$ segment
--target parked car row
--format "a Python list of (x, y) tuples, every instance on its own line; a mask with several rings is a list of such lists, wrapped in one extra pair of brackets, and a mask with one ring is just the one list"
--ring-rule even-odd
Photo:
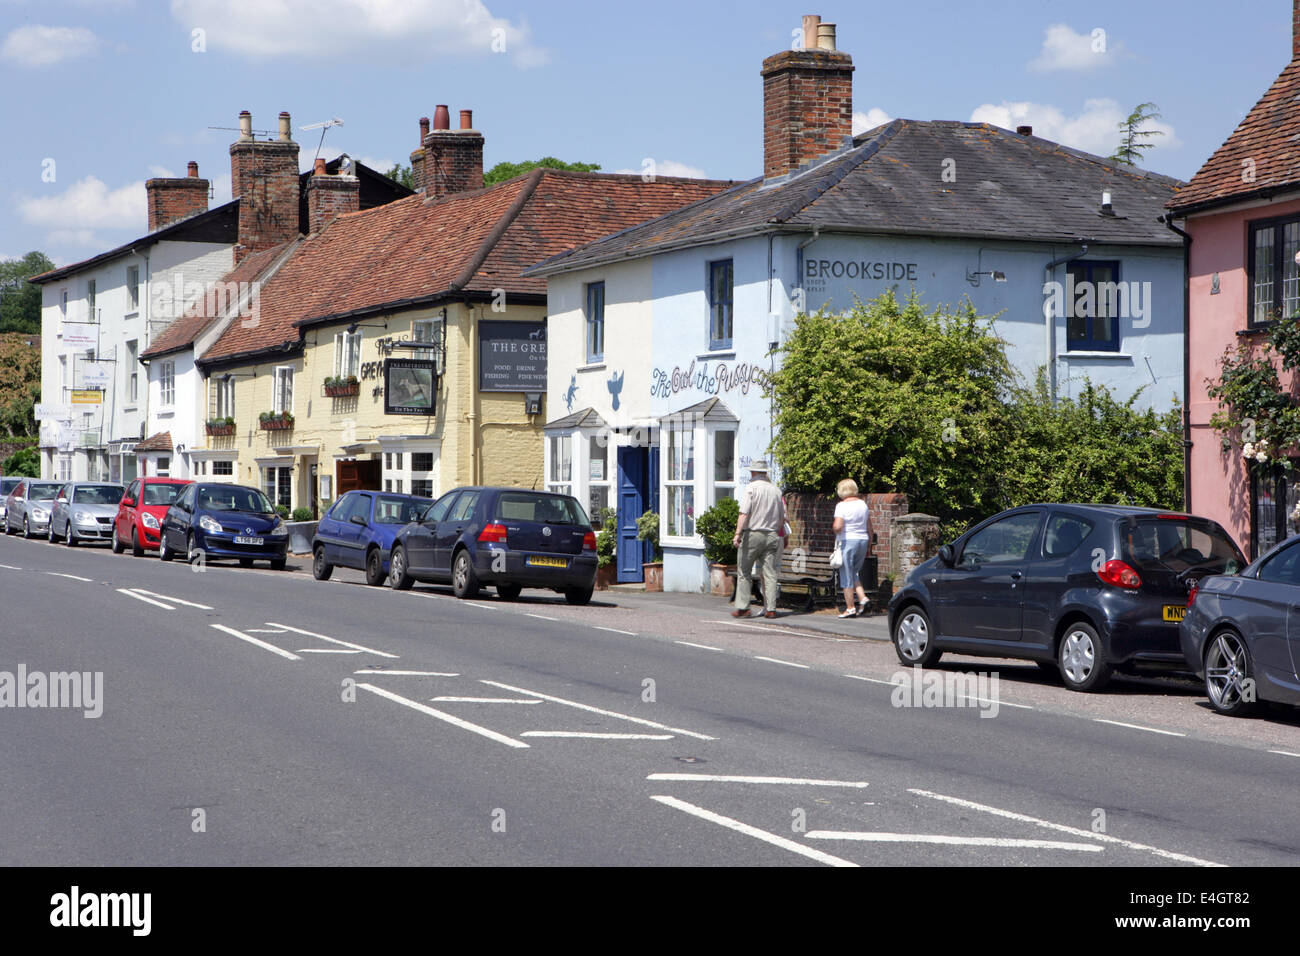
[[(519, 488), (459, 487), (436, 499), (370, 490), (349, 491), (336, 500), (319, 521), (311, 544), (314, 578), (327, 581), (336, 566), (362, 570), (369, 585), (408, 589), (417, 581), (449, 583), (459, 598), (474, 597), (483, 586), (492, 586), (503, 599), (515, 600), (525, 587), (554, 590), (572, 604), (588, 604), (593, 593), (597, 564), (595, 533), (581, 505), (571, 496)], [(129, 550), (137, 558), (155, 549), (162, 560), (236, 560), (243, 568), (264, 560), (276, 571), (286, 567), (289, 529), (259, 489), (235, 484), (194, 482), (162, 477), (142, 477), (124, 486), (108, 482), (63, 482), (32, 479), (13, 480), (2, 501), (5, 531), (69, 544), (108, 541), (114, 554)]]
[(1083, 504), (1038, 504), (1008, 510), (976, 525), (911, 572), (888, 606), (890, 631), (898, 657), (905, 665), (932, 666), (944, 652), (1029, 660), (1058, 675), (1068, 689), (1098, 691), (1114, 673), (1189, 672), (1203, 680), (1211, 706), (1221, 714), (1246, 714), (1263, 700), (1300, 706), (1300, 536), (1285, 541), (1251, 564), (1221, 525), (1203, 517), (1148, 508)]

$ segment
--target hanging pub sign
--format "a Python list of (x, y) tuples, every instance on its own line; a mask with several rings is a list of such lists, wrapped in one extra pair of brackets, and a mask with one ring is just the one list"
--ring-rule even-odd
[(547, 332), (545, 324), (538, 322), (495, 320), (482, 320), (478, 323), (479, 335), (479, 390), (493, 392), (545, 392), (547, 388)]
[(436, 411), (436, 388), (435, 363), (427, 360), (390, 358), (384, 361), (384, 389), (385, 413), (399, 415), (433, 415)]

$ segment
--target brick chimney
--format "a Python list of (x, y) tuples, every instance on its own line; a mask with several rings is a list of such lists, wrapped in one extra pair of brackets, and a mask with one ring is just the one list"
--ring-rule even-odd
[(409, 155), (413, 178), (412, 188), (418, 192), (424, 191), (424, 174), (423, 170), (425, 157), (423, 144), (430, 131), (430, 121), (428, 117), (421, 117), (419, 121), (419, 147)]
[(1293, 60), (1300, 57), (1300, 0), (1293, 0)]
[(198, 167), (196, 161), (190, 161), (186, 178), (153, 178), (146, 182), (148, 213), (148, 231), (152, 232), (165, 226), (208, 209), (209, 181), (198, 177)]
[(234, 251), (234, 262), (239, 262), (247, 253), (271, 247), (297, 237), (299, 221), (299, 201), (298, 144), (291, 139), (289, 112), (280, 112), (278, 136), (275, 140), (258, 141), (253, 135), (251, 114), (245, 110), (239, 115), (240, 133), (238, 140), (230, 146), (233, 197), (240, 199), (238, 241)]
[(484, 136), (472, 128), (472, 110), (460, 110), (460, 129), (454, 131), (449, 128), (449, 113), (446, 105), (438, 105), (435, 111), (433, 129), (423, 139), (423, 185), (427, 199), (439, 199), (446, 195), (482, 188)]
[(326, 170), (326, 162), (322, 157), (315, 160), (314, 172), (307, 182), (306, 194), (311, 235), (316, 235), (335, 218), (342, 214), (359, 210), (359, 178), (353, 175), (329, 175)]
[(764, 84), (764, 178), (782, 176), (810, 161), (839, 149), (852, 131), (852, 57), (835, 48), (835, 24), (820, 23), (820, 16), (803, 17), (803, 49), (783, 51), (765, 59), (761, 71)]

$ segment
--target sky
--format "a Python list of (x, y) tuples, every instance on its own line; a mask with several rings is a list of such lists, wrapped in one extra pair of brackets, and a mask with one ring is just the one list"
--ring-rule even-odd
[[(467, 107), (485, 138), (484, 165), (553, 156), (598, 164), (606, 171), (641, 171), (651, 159), (658, 174), (744, 180), (762, 169), (762, 59), (789, 46), (805, 12), (837, 24), (837, 47), (853, 55), (855, 133), (894, 117), (1032, 124), (1040, 136), (1106, 156), (1118, 145), (1117, 123), (1139, 103), (1154, 102), (1162, 115), (1144, 167), (1187, 180), (1222, 142), (1291, 58), (1291, 1), (1238, 0), (1230, 17), (1212, 0), (1097, 0), (1087, 5), (1053, 0), (936, 0), (660, 1), (473, 0), (0, 0), (0, 260), (41, 249), (59, 265), (77, 261), (146, 233), (145, 179), (183, 174), (190, 159), (214, 185), (213, 205), (230, 199), (229, 147), (240, 110), (251, 110), (254, 129), (274, 131), (280, 110), (290, 111), (302, 169), (343, 152), (381, 171), (407, 159), (418, 143), (418, 118), (447, 103), (454, 127)], [(326, 131), (300, 128), (336, 118), (344, 122)]]

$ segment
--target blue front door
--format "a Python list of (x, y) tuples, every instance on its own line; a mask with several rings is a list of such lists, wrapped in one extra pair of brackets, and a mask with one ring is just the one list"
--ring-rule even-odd
[(637, 520), (647, 509), (649, 486), (649, 449), (642, 447), (625, 447), (617, 449), (617, 582), (641, 582), (643, 577), (644, 544), (637, 539)]

